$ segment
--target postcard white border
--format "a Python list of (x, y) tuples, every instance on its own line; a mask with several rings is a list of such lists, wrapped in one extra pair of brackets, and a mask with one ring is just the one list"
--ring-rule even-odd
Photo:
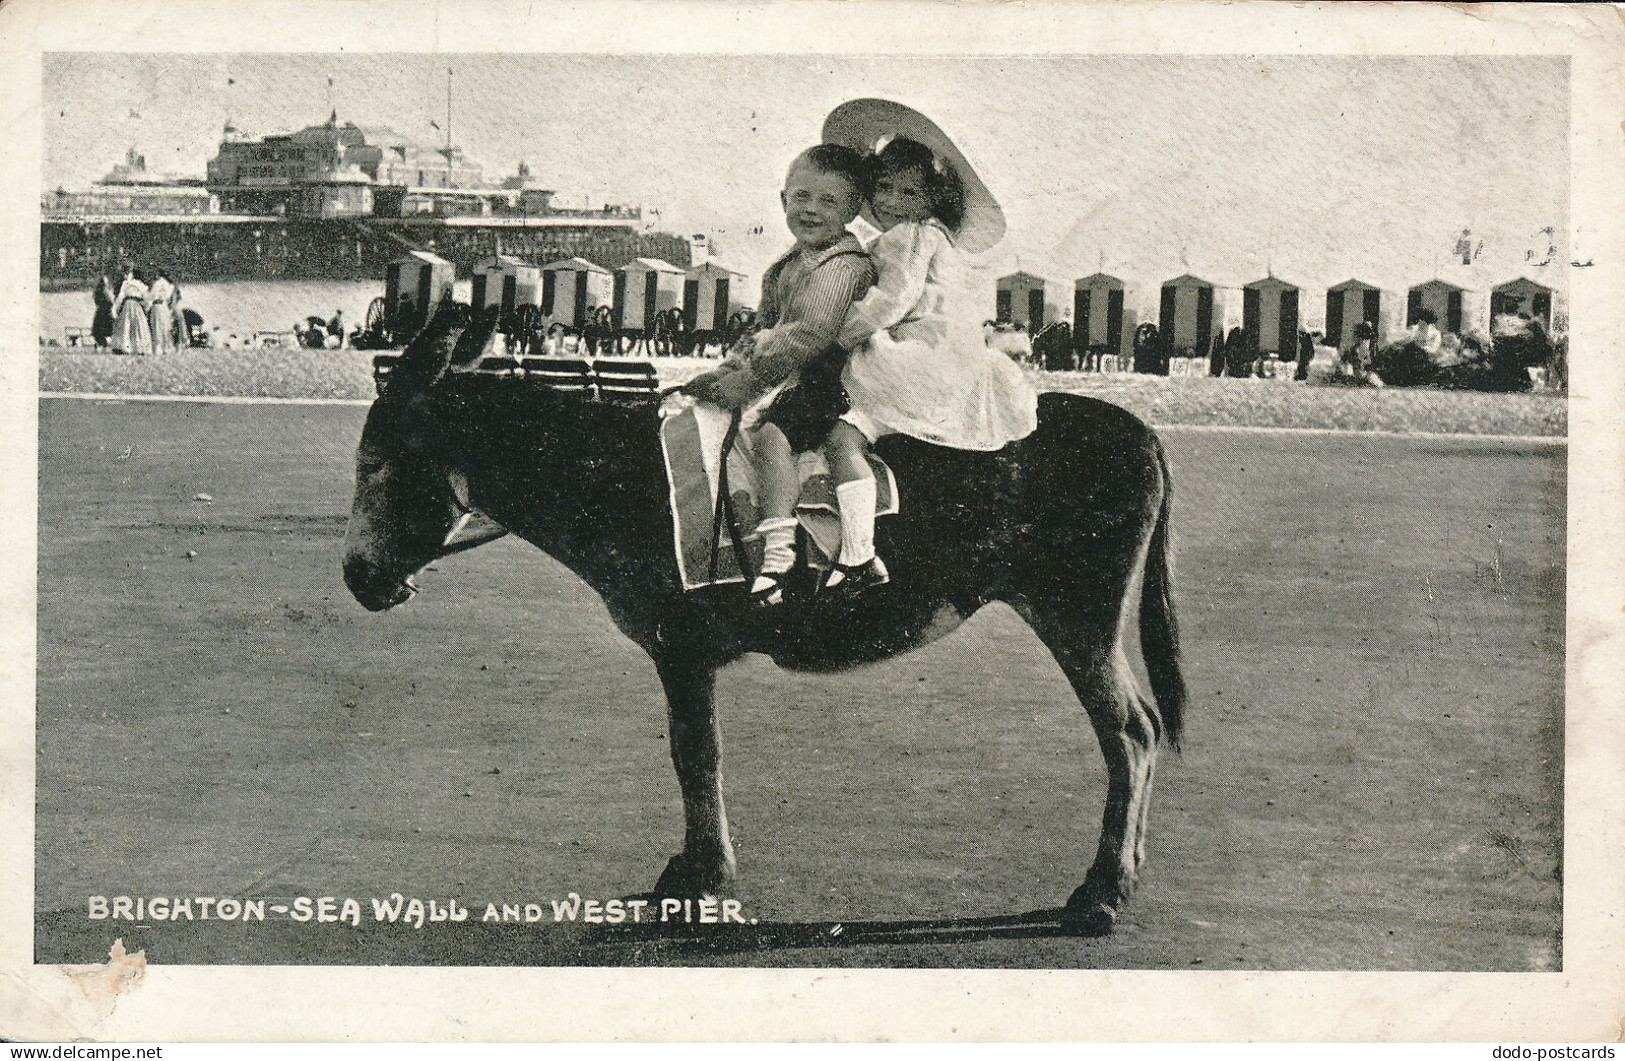
[[(0, 574), (0, 912), (0, 1033), (10, 1037), (112, 1041), (947, 1040), (1614, 1041), (1621, 1033), (1625, 944), (1625, 730), (1622, 726), (1620, 657), (1625, 470), (1620, 451), (1622, 319), (1621, 224), (1625, 49), (1620, 12), (1611, 6), (1243, 3), (883, 2), (483, 2), (479, 0), (245, 0), (224, 4), (177, 0), (17, 0), (0, 9), (0, 104), (7, 150), (0, 154), (0, 483), (0, 531), (9, 559)], [(1597, 264), (1572, 276), (1565, 908), (1563, 972), (1536, 974), (629, 969), (488, 969), (149, 967), (143, 983), (101, 1018), (57, 967), (32, 965), (33, 755), (38, 200), (42, 53), (57, 51), (338, 51), (843, 53), (1564, 54), (1573, 60), (1571, 248)]]

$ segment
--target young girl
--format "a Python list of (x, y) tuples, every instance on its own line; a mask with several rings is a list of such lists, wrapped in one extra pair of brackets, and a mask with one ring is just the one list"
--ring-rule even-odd
[(889, 574), (874, 550), (875, 484), (865, 453), (870, 443), (894, 432), (955, 449), (992, 451), (1029, 434), (1036, 428), (1036, 393), (1010, 358), (988, 347), (968, 296), (962, 291), (960, 249), (979, 253), (995, 244), (1004, 232), (1003, 213), (950, 140), (921, 114), (886, 100), (858, 100), (836, 109), (825, 123), (824, 140), (871, 150), (884, 135), (892, 137), (871, 158), (864, 219), (882, 233), (868, 247), (879, 276), (874, 288), (851, 308), (837, 342), (852, 351), (842, 378), (852, 406), (831, 432), (824, 449), (836, 482), (842, 529), (841, 553), (823, 588), (844, 597), (889, 582)]

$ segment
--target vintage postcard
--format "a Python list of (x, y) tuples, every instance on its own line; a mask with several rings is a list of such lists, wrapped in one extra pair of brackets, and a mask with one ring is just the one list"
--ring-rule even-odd
[(1620, 615), (1621, 21), (1607, 5), (298, 2), (124, 4), (19, 0), (0, 9), (4, 70), (4, 569), (0, 1037), (18, 1040), (1610, 1040), (1622, 1020)]

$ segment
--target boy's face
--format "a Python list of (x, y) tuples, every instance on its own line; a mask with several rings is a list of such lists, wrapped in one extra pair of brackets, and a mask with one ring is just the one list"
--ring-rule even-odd
[(838, 174), (824, 172), (804, 162), (795, 165), (789, 174), (780, 198), (785, 210), (787, 226), (799, 245), (821, 249), (834, 243), (846, 233), (846, 227), (858, 214), (860, 199), (858, 191), (848, 179)]

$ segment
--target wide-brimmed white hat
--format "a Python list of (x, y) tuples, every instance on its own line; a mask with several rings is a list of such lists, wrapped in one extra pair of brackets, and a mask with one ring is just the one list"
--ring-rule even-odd
[[(822, 137), (825, 143), (842, 145), (867, 155), (876, 151), (891, 139), (901, 137), (921, 143), (956, 172), (963, 186), (964, 216), (955, 237), (955, 244), (968, 252), (979, 253), (991, 248), (1004, 237), (1006, 225), (1002, 208), (980, 179), (974, 168), (952, 140), (932, 121), (914, 109), (893, 101), (875, 98), (863, 98), (844, 103), (831, 112), (824, 123)], [(879, 228), (866, 202), (861, 214), (866, 222)]]

